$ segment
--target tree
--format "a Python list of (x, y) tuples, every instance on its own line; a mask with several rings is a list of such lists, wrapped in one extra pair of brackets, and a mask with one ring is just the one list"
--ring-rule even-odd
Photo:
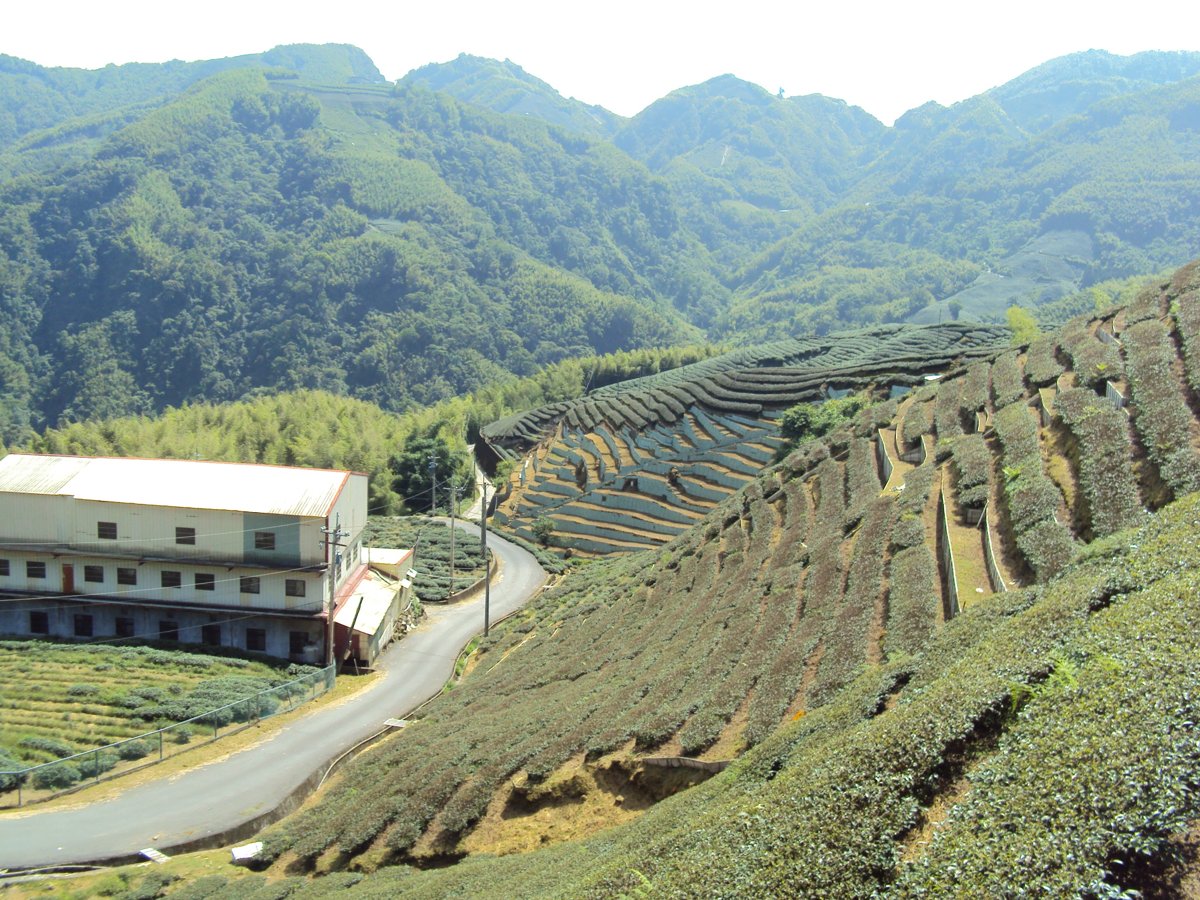
[(428, 431), (410, 436), (399, 453), (391, 457), (388, 466), (393, 475), (392, 487), (406, 507), (413, 510), (429, 508), (431, 504), (431, 490), (436, 479), (436, 505), (448, 507), (448, 487), (451, 481), (461, 484), (470, 482), (470, 460), (463, 450), (452, 450), (447, 441), (436, 432), (436, 425)]
[(555, 530), (555, 524), (553, 520), (547, 517), (539, 517), (534, 522), (532, 526), (532, 531), (539, 542), (543, 547), (548, 546), (551, 538)]
[(1030, 312), (1022, 307), (1015, 305), (1009, 307), (1006, 313), (1007, 326), (1013, 331), (1013, 344), (1018, 346), (1030, 344), (1040, 333), (1036, 319)]

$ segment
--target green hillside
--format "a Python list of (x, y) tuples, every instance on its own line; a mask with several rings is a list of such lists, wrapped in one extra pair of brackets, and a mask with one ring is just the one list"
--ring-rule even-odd
[(271, 891), (353, 889), (360, 896), (432, 896), (519, 893), (523, 896), (959, 896), (963, 893), (1110, 896), (1153, 885), (1197, 813), (1196, 656), (1200, 568), (1194, 536), (1200, 505), (1200, 421), (1196, 414), (1200, 263), (1099, 320), (1082, 318), (1030, 345), (948, 369), (944, 377), (886, 404), (865, 408), (847, 426), (803, 444), (658, 551), (619, 556), (576, 572), (482, 642), (469, 677), (422, 713), (420, 720), (348, 765), (317, 804), (265, 834), (275, 874), (316, 875)]
[(396, 85), (387, 84), (361, 50), (340, 45), (294, 45), (233, 59), (71, 71), (0, 58), (0, 437), (10, 443), (45, 427), (298, 389), (328, 390), (402, 412), (570, 358), (710, 340), (760, 344), (865, 326), (954, 321), (1001, 322), (1009, 304), (1038, 307), (1094, 285), (1178, 266), (1200, 245), (1195, 54), (1076, 54), (952, 107), (920, 106), (888, 128), (843, 101), (817, 96), (781, 98), (729, 75), (679, 89), (627, 121), (566, 98), (516, 65), (468, 57), (416, 70)]

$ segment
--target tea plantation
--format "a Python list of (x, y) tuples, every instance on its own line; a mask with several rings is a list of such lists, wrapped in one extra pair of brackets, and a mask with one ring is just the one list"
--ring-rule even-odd
[[(185, 744), (195, 732), (271, 713), (287, 696), (253, 696), (316, 670), (306, 667), (140, 646), (61, 644), (45, 641), (0, 641), (0, 772), (23, 769), (122, 741), (97, 756), (35, 771), (32, 788), (66, 787), (80, 778), (98, 775), (87, 766), (103, 770), (159, 752), (157, 741), (128, 741), (137, 736), (243, 700), (244, 704), (220, 710), (198, 722), (172, 730), (166, 740)], [(12, 777), (0, 776), (0, 791), (16, 787)]]
[[(581, 567), (483, 640), (467, 677), (406, 729), (350, 762), (317, 803), (264, 832), (271, 879), (240, 883), (249, 897), (345, 891), (352, 896), (779, 897), (1129, 896), (1154, 882), (1200, 814), (1200, 666), (1200, 455), (1194, 323), (1200, 320), (1200, 271), (1194, 265), (1100, 319), (1081, 319), (1025, 348), (957, 347), (937, 380), (925, 383), (926, 363), (875, 364), (874, 387), (909, 377), (917, 389), (861, 410), (846, 423), (681, 515), (679, 532)], [(629, 815), (580, 839), (561, 840), (557, 828), (597, 792)], [(589, 443), (608, 466), (597, 399), (595, 419), (554, 422), (545, 452)], [(682, 450), (699, 422), (717, 445), (714, 411), (697, 402), (672, 419)], [(543, 850), (494, 858), (495, 836), (517, 829)], [(762, 410), (726, 409), (726, 419), (743, 424)], [(699, 774), (679, 779), (665, 761)], [(635, 438), (666, 426), (645, 421)]]

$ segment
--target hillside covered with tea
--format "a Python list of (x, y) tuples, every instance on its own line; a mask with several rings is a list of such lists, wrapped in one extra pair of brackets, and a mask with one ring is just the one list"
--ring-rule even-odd
[[(316, 805), (265, 833), (278, 874), (314, 874), (306, 889), (353, 887), (360, 896), (431, 896), (508, 888), (532, 896), (599, 896), (634, 892), (765, 896), (779, 891), (814, 896), (956, 896), (964, 883), (998, 893), (1015, 883), (1052, 895), (1101, 895), (1163, 884), (1173, 838), (1185, 836), (1198, 813), (1193, 792), (1200, 755), (1194, 736), (1200, 559), (1196, 553), (1200, 284), (1194, 264), (1099, 319), (1082, 318), (1029, 344), (948, 368), (942, 378), (893, 399), (868, 405), (823, 437), (807, 440), (658, 551), (627, 554), (585, 566), (480, 645), (466, 678), (406, 730), (351, 762)], [(367, 782), (378, 800), (367, 808), (354, 799)]]

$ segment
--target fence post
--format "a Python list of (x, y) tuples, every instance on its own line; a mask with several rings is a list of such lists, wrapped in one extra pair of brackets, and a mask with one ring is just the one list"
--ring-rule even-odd
[(164, 757), (164, 746), (163, 729), (158, 729), (159, 747), (159, 761), (161, 762)]
[(100, 752), (98, 747), (94, 752), (94, 769), (95, 783), (98, 784), (100, 779), (99, 752)]

